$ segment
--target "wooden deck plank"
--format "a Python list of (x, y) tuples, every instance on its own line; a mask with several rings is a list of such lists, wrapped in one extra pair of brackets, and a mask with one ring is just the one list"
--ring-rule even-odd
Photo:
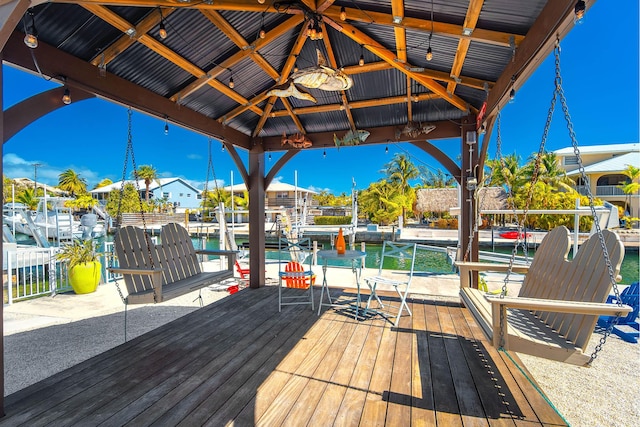
[(413, 316), (413, 335), (412, 352), (414, 356), (412, 359), (412, 398), (411, 425), (418, 427), (436, 426), (430, 361), (429, 357), (428, 338), (424, 306), (423, 304), (413, 304), (412, 310)]
[[(397, 329), (380, 316), (357, 321), (339, 309), (328, 309), (319, 317), (304, 306), (287, 307), (279, 314), (277, 308), (277, 287), (245, 290), (185, 316), (8, 397), (5, 417), (0, 420), (0, 425), (101, 425), (105, 426), (180, 425), (236, 426), (243, 425), (279, 426), (284, 425), (387, 426), (462, 425), (563, 425), (562, 420), (515, 365), (521, 363), (517, 356), (498, 352), (487, 342), (467, 311), (452, 303), (415, 300), (409, 301), (413, 316), (403, 316)], [(344, 301), (354, 294), (332, 288), (332, 296)]]
[(436, 412), (436, 420), (438, 425), (457, 426), (462, 426), (462, 422), (458, 405), (457, 400), (453, 398), (455, 391), (451, 370), (447, 359), (446, 350), (444, 342), (445, 337), (442, 332), (438, 315), (437, 305), (426, 306), (426, 312), (427, 329), (429, 336), (428, 345), (432, 376), (432, 386), (434, 394), (434, 409)]

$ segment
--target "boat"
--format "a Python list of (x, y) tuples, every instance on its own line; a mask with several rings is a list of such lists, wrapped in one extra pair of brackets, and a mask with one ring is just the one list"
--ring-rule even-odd
[(529, 238), (532, 236), (531, 233), (528, 233), (520, 232), (519, 236), (517, 230), (508, 230), (510, 231), (506, 231), (499, 233), (499, 236), (506, 239), (510, 239), (514, 240), (518, 238), (518, 237), (521, 239), (525, 238)]
[(4, 206), (3, 213), (3, 221), (13, 232), (35, 237), (42, 237), (46, 240), (67, 241), (74, 239), (87, 239), (105, 236), (106, 230), (103, 223), (99, 222), (96, 214), (85, 214), (79, 220), (75, 219), (70, 208), (65, 206), (66, 202), (73, 199), (62, 197), (45, 197), (39, 199), (38, 208), (34, 211), (30, 210), (24, 205), (16, 203), (10, 203)]

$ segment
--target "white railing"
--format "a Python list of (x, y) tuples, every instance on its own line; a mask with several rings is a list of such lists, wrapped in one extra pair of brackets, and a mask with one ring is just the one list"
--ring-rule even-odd
[(58, 262), (55, 256), (57, 248), (30, 248), (26, 249), (8, 250), (5, 254), (5, 265), (3, 270), (6, 274), (7, 303), (11, 304), (18, 301), (44, 295), (54, 295), (61, 292), (66, 292), (70, 290), (66, 263)]
[(596, 187), (596, 196), (624, 196), (625, 194), (622, 189), (615, 185), (600, 185)]

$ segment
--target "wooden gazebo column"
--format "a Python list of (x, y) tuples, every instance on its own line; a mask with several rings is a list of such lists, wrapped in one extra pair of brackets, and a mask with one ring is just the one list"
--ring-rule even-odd
[[(474, 190), (481, 177), (481, 173), (478, 169), (478, 148), (479, 142), (474, 117), (467, 117), (462, 119), (461, 134), (461, 181), (460, 179), (461, 192), (459, 225), (460, 235), (460, 245), (458, 259), (460, 260), (464, 257), (471, 238), (473, 239), (471, 248), (468, 256), (467, 261), (478, 261), (478, 234), (473, 232), (475, 217), (476, 203), (474, 197)], [(477, 275), (472, 280), (473, 286), (477, 288)]]
[(264, 151), (261, 144), (254, 144), (252, 149), (249, 152), (249, 172), (247, 184), (249, 196), (249, 243), (250, 257), (249, 262), (251, 274), (250, 275), (250, 288), (258, 288), (265, 285), (265, 262), (266, 258), (265, 251), (265, 176)]

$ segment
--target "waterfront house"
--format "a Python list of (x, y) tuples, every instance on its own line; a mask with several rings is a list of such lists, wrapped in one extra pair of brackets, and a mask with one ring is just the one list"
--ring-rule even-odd
[[(158, 200), (166, 200), (166, 202), (172, 204), (177, 212), (183, 212), (188, 209), (199, 209), (201, 201), (201, 191), (182, 178), (160, 178), (152, 182), (149, 189), (150, 193), (150, 199)], [(109, 185), (92, 190), (90, 192), (94, 198), (98, 199), (101, 204), (106, 204), (109, 194), (113, 191), (120, 191), (122, 184), (122, 180)], [(137, 184), (134, 180), (127, 180), (126, 183), (130, 183), (137, 187), (143, 200), (145, 197), (146, 188), (144, 180), (139, 180)]]
[(639, 203), (640, 199), (639, 194), (628, 195), (624, 193), (621, 187), (631, 179), (622, 173), (630, 165), (637, 167), (640, 163), (640, 143), (629, 143), (625, 144), (617, 144), (586, 146), (580, 148), (582, 162), (588, 182), (584, 182), (578, 169), (578, 163), (572, 146), (553, 151), (557, 156), (559, 164), (576, 183), (576, 190), (582, 194), (586, 194), (586, 186), (588, 185), (593, 195), (598, 198), (623, 208), (626, 213), (634, 217), (640, 217)]

